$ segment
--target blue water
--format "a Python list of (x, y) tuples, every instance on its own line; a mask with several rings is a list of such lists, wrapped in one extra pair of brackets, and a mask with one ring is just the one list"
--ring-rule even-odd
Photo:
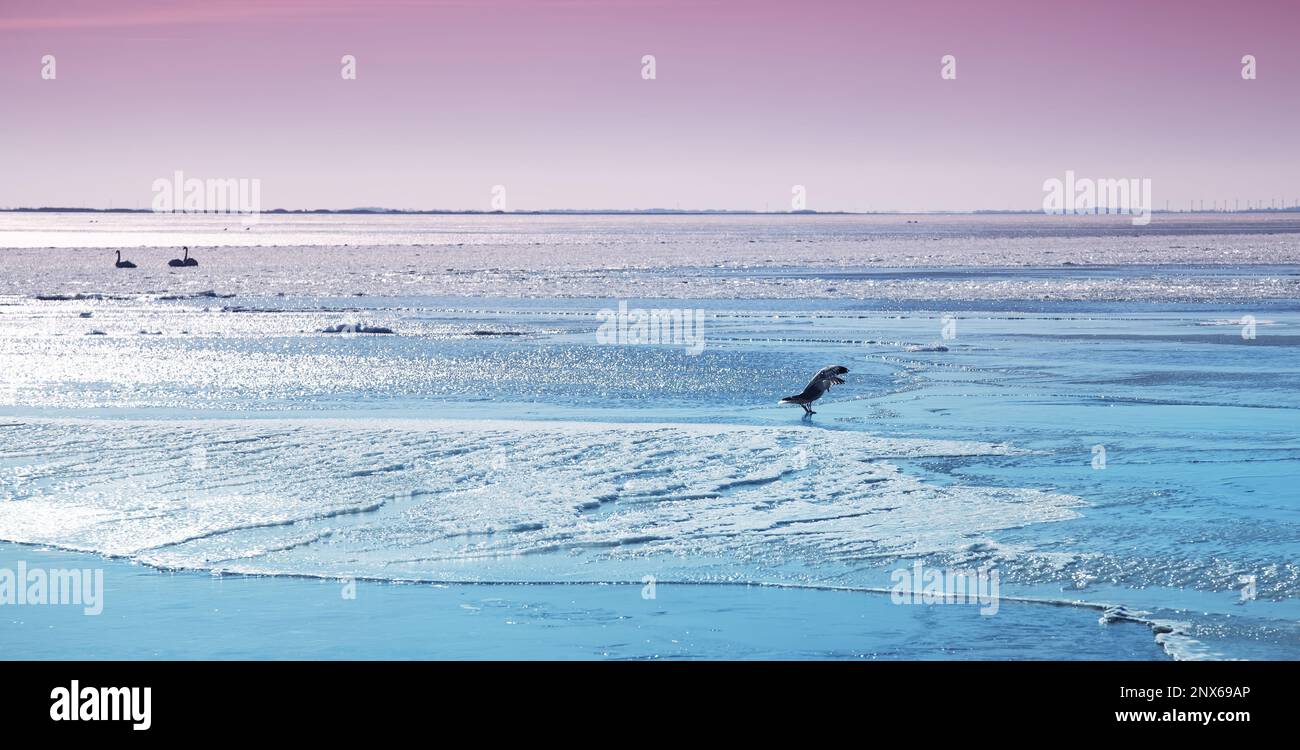
[[(0, 639), (22, 657), (219, 658), (1300, 658), (1299, 368), (1300, 306), (1290, 293), (1296, 265), (1160, 267), (1185, 292), (1111, 300), (1128, 280), (1150, 284), (1151, 266), (1090, 268), (1106, 293), (1092, 294), (1076, 269), (1046, 266), (873, 271), (865, 276), (914, 284), (893, 297), (626, 297), (268, 292), (162, 299), (167, 289), (128, 290), (112, 277), (114, 299), (10, 300), (0, 308), (0, 374), (8, 392), (0, 401), (0, 540), (0, 571), (18, 564), (104, 568), (105, 614), (88, 618), (74, 608), (0, 605)], [(993, 616), (968, 605), (893, 605), (892, 575), (917, 561), (934, 570), (996, 569), (1004, 601)], [(606, 345), (596, 340), (597, 312), (624, 302), (633, 307), (704, 311), (705, 350), (693, 355), (680, 345)], [(691, 268), (694, 284), (800, 280), (831, 290), (855, 272), (817, 266)], [(799, 390), (814, 371), (833, 362), (851, 370), (807, 418), (776, 400)], [(394, 335), (318, 333), (325, 327), (356, 322), (393, 328)], [(945, 299), (946, 285), (970, 281), (983, 291), (972, 298)], [(1040, 300), (1016, 292), (1025, 283), (1063, 291)], [(682, 269), (644, 270), (661, 289)], [(340, 580), (356, 579), (356, 599), (339, 597)], [(645, 577), (658, 580), (658, 596), (642, 599)], [(1111, 605), (1126, 613), (1099, 623)]]

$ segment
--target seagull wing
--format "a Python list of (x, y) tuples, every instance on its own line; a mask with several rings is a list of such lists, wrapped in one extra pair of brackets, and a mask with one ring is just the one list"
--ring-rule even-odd
[(848, 368), (838, 365), (828, 366), (818, 371), (806, 387), (805, 392), (815, 389), (819, 391), (823, 391), (829, 388), (831, 384), (842, 384), (845, 382), (840, 376), (849, 372)]

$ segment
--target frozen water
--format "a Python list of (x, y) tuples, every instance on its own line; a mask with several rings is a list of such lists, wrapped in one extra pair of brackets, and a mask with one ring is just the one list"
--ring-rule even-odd
[[(368, 217), (270, 217), (249, 232), (222, 231), (219, 217), (109, 217), (88, 232), (69, 216), (1, 215), (0, 340), (0, 539), (114, 556), (163, 568), (406, 581), (636, 584), (645, 576), (686, 584), (746, 583), (883, 591), (901, 564), (997, 569), (1006, 596), (1144, 614), (1112, 621), (1161, 625), (1151, 636), (1177, 658), (1300, 657), (1300, 515), (1292, 490), (1300, 477), (1297, 228), (1288, 217), (1159, 218), (1138, 236), (1124, 223), (1036, 217), (922, 217), (920, 226), (885, 217)], [(705, 311), (705, 348), (600, 344), (598, 312), (618, 304)], [(832, 362), (852, 371), (807, 420), (775, 402)], [(199, 246), (199, 269), (168, 270), (169, 244)], [(142, 266), (136, 274), (104, 266), (118, 244)]]

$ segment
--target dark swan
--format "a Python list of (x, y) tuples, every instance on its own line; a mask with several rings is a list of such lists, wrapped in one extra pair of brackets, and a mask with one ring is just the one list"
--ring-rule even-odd
[(195, 267), (199, 265), (197, 260), (189, 257), (188, 252), (188, 246), (183, 247), (184, 253), (183, 259), (172, 259), (167, 262), (170, 267)]

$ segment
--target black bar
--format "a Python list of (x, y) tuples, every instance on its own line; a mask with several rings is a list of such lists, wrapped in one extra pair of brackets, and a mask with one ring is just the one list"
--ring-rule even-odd
[[(1071, 735), (1099, 730), (1121, 737), (1137, 732), (1221, 733), (1283, 728), (1295, 713), (1294, 663), (1065, 662), (862, 663), (752, 662), (553, 663), (371, 662), (151, 662), (147, 663), (15, 662), (1, 666), (0, 713), (6, 729), (35, 731), (41, 737), (116, 735), (124, 737), (249, 738), (277, 728), (297, 737), (333, 738), (374, 729), (428, 731), (430, 722), (446, 723), (445, 730), (472, 720), (492, 721), (480, 729), (529, 732), (524, 722), (562, 723), (580, 732), (583, 720), (626, 722), (629, 733), (667, 719), (735, 723), (752, 731), (768, 722), (826, 728), (848, 721), (886, 727), (919, 727), (928, 732), (986, 737), (998, 730), (1042, 730)], [(79, 688), (150, 687), (149, 729), (135, 730), (132, 721), (51, 720), (52, 691), (71, 688), (74, 679)], [(1156, 712), (1149, 720), (1117, 721), (1116, 712)], [(1210, 724), (1165, 712), (1211, 712)], [(860, 723), (863, 743), (886, 737)], [(435, 744), (454, 741), (451, 733), (438, 735)], [(1184, 691), (1171, 698), (1170, 686)]]

